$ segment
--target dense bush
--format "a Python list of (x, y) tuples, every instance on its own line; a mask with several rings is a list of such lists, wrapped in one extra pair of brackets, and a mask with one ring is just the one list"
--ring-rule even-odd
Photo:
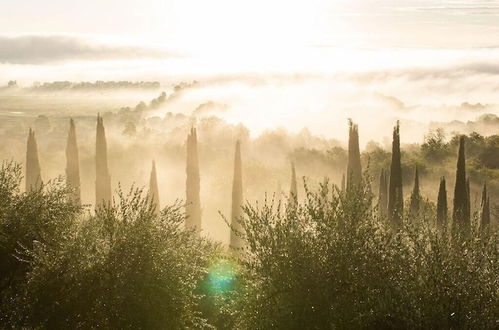
[(31, 251), (38, 245), (43, 245), (49, 248), (57, 248), (62, 242), (65, 236), (82, 212), (82, 208), (69, 201), (67, 195), (69, 191), (63, 184), (61, 180), (56, 180), (47, 184), (45, 189), (32, 191), (24, 193), (20, 192), (21, 174), (21, 167), (13, 163), (2, 163), (0, 170), (0, 324), (7, 322), (9, 318), (15, 316), (6, 310), (13, 305), (13, 301), (19, 293), (28, 273), (32, 270), (31, 263), (33, 259), (26, 252)]
[(375, 210), (368, 190), (349, 191), (345, 194), (325, 184), (316, 193), (308, 191), (306, 201), (297, 207), (283, 210), (281, 206), (268, 201), (262, 206), (245, 205), (245, 216), (241, 219), (249, 245), (243, 252), (244, 270), (240, 277), (245, 286), (240, 297), (239, 327), (249, 329), (333, 329), (386, 328), (391, 329), (414, 328), (493, 328), (499, 318), (499, 255), (497, 249), (499, 241), (497, 235), (475, 232), (469, 237), (451, 237), (450, 231), (437, 232), (434, 226), (434, 213), (423, 212), (415, 219), (405, 218), (405, 226), (395, 234)]
[[(180, 204), (166, 208), (157, 216), (151, 201), (136, 190), (127, 195), (120, 193), (114, 205), (99, 209), (95, 215), (83, 215), (80, 208), (70, 203), (62, 183), (47, 186), (41, 191), (27, 194), (19, 193), (18, 167), (14, 171), (7, 167), (0, 171), (0, 184), (2, 264), (2, 326), (45, 328), (131, 328), (166, 329), (207, 328), (207, 323), (199, 311), (200, 294), (195, 294), (195, 290), (205, 274), (205, 270), (216, 249), (211, 243), (197, 237), (194, 232), (182, 229), (184, 219)], [(4, 271), (4, 260), (10, 260), (15, 278)]]

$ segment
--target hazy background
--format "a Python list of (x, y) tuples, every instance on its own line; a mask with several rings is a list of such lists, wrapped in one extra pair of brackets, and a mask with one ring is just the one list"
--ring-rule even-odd
[[(113, 189), (120, 181), (127, 188), (133, 183), (146, 186), (152, 159), (157, 160), (162, 205), (184, 197), (185, 171), (184, 144), (187, 131), (193, 123), (199, 124), (203, 211), (212, 235), (223, 240), (228, 234), (217, 212), (229, 209), (233, 143), (236, 138), (242, 139), (245, 162), (246, 196), (257, 198), (266, 191), (289, 190), (289, 162), (300, 148), (327, 150), (335, 146), (343, 146), (347, 135), (347, 117), (359, 123), (362, 149), (372, 140), (387, 149), (395, 120), (402, 120), (402, 143), (421, 142), (430, 128), (444, 127), (446, 133), (479, 131), (483, 134), (497, 134), (498, 126), (481, 115), (499, 114), (496, 97), (499, 87), (499, 1), (411, 1), (399, 0), (273, 1), (115, 0), (61, 1), (18, 0), (2, 2), (0, 18), (0, 86), (16, 79), (18, 87), (0, 89), (1, 134), (4, 140), (2, 150), (4, 157), (23, 161), (28, 126), (36, 127), (44, 179), (64, 173), (64, 149), (68, 117), (75, 117), (80, 148), (83, 202), (93, 203), (95, 116), (98, 112), (105, 114)], [(37, 91), (30, 87), (39, 82), (64, 80), (76, 82), (101, 80), (158, 81), (162, 87), (149, 89), (106, 89), (87, 91)], [(317, 181), (326, 174), (339, 183), (344, 163), (330, 164), (325, 160), (297, 170)], [(143, 100), (147, 104), (164, 90), (169, 100), (136, 115), (127, 112)], [(38, 115), (46, 115), (50, 122), (49, 128), (39, 127)], [(138, 131), (133, 135), (123, 134), (128, 123), (133, 123)]]

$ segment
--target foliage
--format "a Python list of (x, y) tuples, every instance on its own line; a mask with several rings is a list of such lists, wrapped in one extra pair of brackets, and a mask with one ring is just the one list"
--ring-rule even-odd
[(128, 195), (119, 191), (114, 204), (99, 208), (94, 215), (84, 215), (81, 208), (73, 203), (62, 181), (52, 186), (45, 186), (43, 190), (26, 194), (19, 193), (18, 167), (4, 168), (0, 171), (0, 204), (2, 231), (2, 267), (8, 259), (13, 265), (9, 274), (2, 269), (2, 327), (55, 328), (132, 328), (165, 329), (207, 328), (208, 324), (199, 310), (200, 294), (194, 292), (206, 273), (206, 267), (217, 249), (212, 243), (200, 238), (191, 230), (184, 230), (184, 217), (180, 203), (167, 207), (158, 215), (150, 198), (143, 196), (140, 190), (132, 189)]
[(430, 131), (424, 138), (424, 142), (421, 146), (421, 151), (423, 156), (425, 160), (435, 163), (436, 162), (440, 162), (446, 158), (452, 155), (450, 147), (445, 141), (445, 137), (443, 129), (438, 129), (434, 131)]
[(394, 232), (373, 206), (371, 194), (368, 189), (343, 192), (325, 182), (316, 193), (308, 190), (306, 200), (296, 208), (284, 210), (281, 204), (267, 201), (262, 205), (245, 205), (242, 223), (246, 233), (247, 248), (244, 252), (242, 278), (244, 289), (241, 293), (241, 312), (238, 316), (238, 329), (358, 329), (381, 328), (385, 329), (436, 328), (493, 328), (499, 316), (499, 284), (497, 278), (499, 270), (498, 236), (473, 231), (470, 236), (460, 237), (445, 229), (440, 233), (435, 227), (435, 211), (424, 206), (417, 217), (409, 217), (408, 211), (399, 232)]

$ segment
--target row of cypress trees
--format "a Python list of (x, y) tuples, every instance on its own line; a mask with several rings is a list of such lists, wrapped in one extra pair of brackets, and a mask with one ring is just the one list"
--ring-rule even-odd
[[(186, 227), (200, 232), (201, 228), (200, 176), (197, 137), (196, 128), (192, 127), (187, 138), (186, 177)], [(102, 116), (98, 115), (96, 130), (96, 155), (95, 159), (96, 171), (95, 191), (96, 197), (95, 203), (96, 207), (110, 203), (112, 199), (111, 178), (108, 167), (107, 152), (107, 144), (104, 125)], [(236, 234), (242, 230), (237, 220), (242, 214), (243, 195), (241, 150), (240, 141), (237, 140), (235, 149), (234, 170), (232, 197), (231, 221), (235, 231), (231, 231), (230, 243), (231, 247), (238, 248), (242, 247), (241, 235)], [(71, 198), (77, 203), (81, 204), (79, 161), (78, 147), (74, 120), (71, 118), (66, 147), (66, 181), (72, 192)], [(43, 186), (35, 133), (30, 127), (28, 138), (26, 160), (26, 190), (39, 189)], [(149, 195), (152, 201), (156, 206), (156, 213), (160, 210), (159, 192), (155, 161), (153, 160), (149, 184)], [(296, 175), (293, 164), (291, 196), (296, 200)]]
[[(400, 142), (400, 126), (398, 121), (393, 130), (392, 150), (390, 171), (381, 170), (379, 181), (378, 203), (380, 216), (388, 218), (393, 228), (397, 229), (402, 225), (404, 210), (403, 190)], [(469, 232), (471, 228), (470, 200), (470, 182), (466, 175), (465, 142), (465, 137), (461, 136), (459, 142), (459, 146), (453, 204), (452, 227), (461, 232)], [(361, 170), (359, 144), (358, 126), (349, 119), (349, 143), (347, 173), (347, 189), (361, 182)], [(437, 203), (437, 226), (440, 230), (447, 226), (448, 210), (446, 184), (445, 176), (440, 181)], [(423, 201), (420, 191), (419, 178), (419, 171), (416, 166), (414, 177), (414, 185), (411, 193), (409, 207), (411, 216), (416, 216), (420, 211)], [(481, 228), (487, 228), (490, 223), (490, 201), (485, 183), (482, 192)], [(342, 190), (344, 190), (344, 184), (342, 180)]]
[[(404, 208), (402, 185), (402, 173), (400, 143), (400, 126), (398, 121), (393, 131), (392, 152), (390, 171), (381, 170), (379, 182), (379, 211), (381, 216), (387, 217), (394, 228), (399, 228), (402, 224)], [(200, 179), (197, 135), (196, 128), (192, 127), (187, 137), (186, 178), (186, 227), (201, 231)], [(454, 227), (468, 232), (471, 226), (470, 215), (470, 196), (469, 181), (466, 177), (465, 158), (465, 141), (464, 136), (460, 137), (452, 218)], [(97, 207), (110, 202), (112, 198), (111, 180), (107, 158), (107, 143), (103, 118), (98, 114), (96, 130), (96, 178), (95, 187)], [(242, 247), (241, 237), (236, 233), (241, 230), (237, 220), (242, 214), (243, 194), (241, 148), (240, 141), (237, 141), (235, 147), (233, 184), (232, 193), (231, 222), (234, 230), (231, 231), (230, 245), (235, 248)], [(342, 178), (342, 190), (349, 189), (362, 183), (362, 171), (360, 155), (358, 125), (349, 120), (349, 131), (347, 175)], [(78, 147), (74, 120), (70, 119), (66, 150), (66, 171), (67, 183), (72, 189), (72, 197), (76, 203), (81, 203)], [(35, 133), (30, 128), (28, 137), (26, 161), (26, 190), (39, 189), (42, 185), (42, 180)], [(447, 225), (447, 195), (445, 178), (441, 177), (437, 203), (437, 227), (442, 228)], [(413, 216), (419, 212), (422, 201), (419, 184), (419, 172), (416, 167), (410, 202), (410, 211)], [(153, 160), (150, 178), (149, 194), (159, 213), (159, 200), (158, 185), (155, 162)], [(482, 227), (488, 226), (490, 222), (490, 205), (486, 185), (484, 185), (482, 196)], [(291, 173), (290, 204), (298, 203), (296, 173), (294, 163), (291, 163)]]
[[(112, 198), (111, 182), (111, 178), (108, 167), (107, 154), (107, 145), (104, 125), (102, 116), (98, 115), (97, 119), (96, 134), (96, 155), (95, 159), (96, 171), (95, 191), (96, 195), (96, 207), (110, 202)], [(66, 148), (66, 175), (67, 185), (72, 189), (72, 198), (76, 203), (81, 204), (79, 157), (76, 130), (74, 120), (70, 118), (70, 125), (68, 133)], [(26, 190), (39, 189), (42, 185), (42, 178), (38, 155), (37, 145), (34, 131), (30, 127), (28, 137), (26, 159)]]

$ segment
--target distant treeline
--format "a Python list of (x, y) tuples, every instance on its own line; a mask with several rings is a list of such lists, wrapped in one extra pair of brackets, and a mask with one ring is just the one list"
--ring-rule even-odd
[[(94, 82), (74, 82), (68, 81), (40, 82), (36, 82), (28, 89), (36, 91), (50, 91), (73, 90), (77, 91), (80, 90), (90, 90), (113, 89), (157, 89), (161, 86), (159, 82), (155, 81), (140, 81), (136, 82), (130, 81), (103, 81), (99, 80)], [(16, 88), (18, 86), (16, 81), (9, 81), (6, 88)]]

